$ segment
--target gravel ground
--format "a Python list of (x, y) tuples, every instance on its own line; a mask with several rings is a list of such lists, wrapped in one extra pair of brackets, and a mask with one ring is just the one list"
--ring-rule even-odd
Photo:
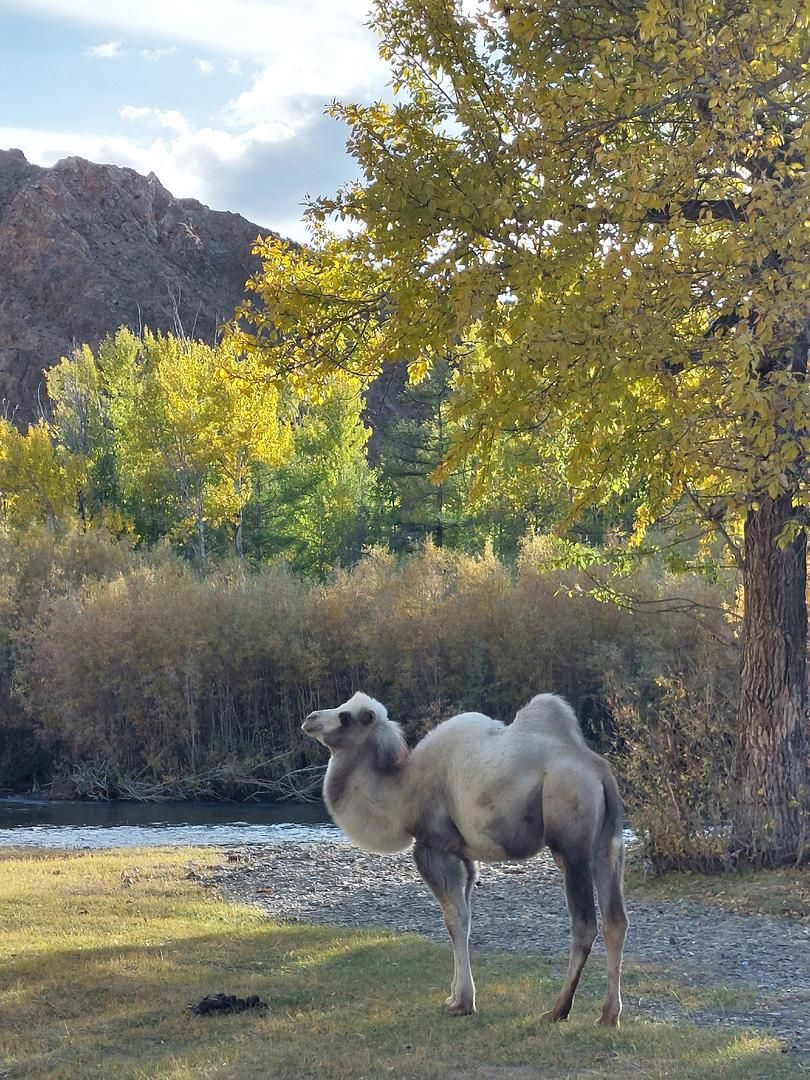
[[(713, 985), (746, 992), (737, 1006), (689, 1014), (672, 994), (658, 999), (625, 993), (625, 1014), (672, 1021), (686, 1018), (706, 1025), (727, 1024), (768, 1029), (810, 1070), (810, 928), (786, 919), (735, 915), (712, 906), (670, 901), (650, 902), (628, 901), (630, 925), (625, 954), (628, 962), (685, 986)], [(391, 856), (370, 855), (342, 843), (286, 843), (278, 846), (231, 849), (222, 866), (207, 879), (231, 899), (256, 903), (275, 919), (358, 928), (384, 927), (399, 932), (415, 932), (449, 945), (437, 904), (417, 874), (408, 853)], [(570, 930), (560, 875), (547, 852), (525, 863), (483, 864), (480, 887), (475, 890), (471, 946), (473, 951), (496, 950), (536, 952), (553, 961), (563, 977)], [(605, 954), (599, 937), (593, 953)]]

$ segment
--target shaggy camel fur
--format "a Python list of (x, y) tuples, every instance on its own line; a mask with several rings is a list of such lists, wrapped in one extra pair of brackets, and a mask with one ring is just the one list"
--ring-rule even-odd
[(399, 726), (388, 719), (385, 707), (360, 691), (342, 706), (310, 713), (302, 728), (331, 751), (323, 793), (334, 822), (362, 849), (387, 854), (413, 846), (416, 867), (440, 903), (454, 951), (454, 976), (446, 1007), (453, 1014), (475, 1013), (475, 990), (469, 956), (471, 892), (478, 875), (477, 860), (525, 860), (547, 845), (564, 875), (572, 929), (570, 960), (564, 984), (546, 1019), (559, 1022), (568, 1016), (579, 979), (597, 933), (594, 882), (598, 896), (608, 960), (607, 992), (599, 1022), (618, 1026), (621, 1009), (620, 984), (622, 954), (627, 924), (622, 891), (623, 858), (622, 807), (616, 783), (607, 763), (586, 746), (573, 711), (564, 700), (548, 693), (534, 697), (508, 726), (479, 713), (462, 713), (440, 724), (409, 753)]

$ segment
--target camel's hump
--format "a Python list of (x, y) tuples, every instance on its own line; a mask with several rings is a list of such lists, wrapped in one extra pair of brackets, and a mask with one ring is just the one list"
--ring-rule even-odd
[(546, 693), (534, 696), (529, 703), (519, 710), (513, 723), (513, 727), (537, 730), (565, 741), (572, 741), (579, 745), (585, 745), (577, 717), (569, 704), (562, 698), (554, 694)]

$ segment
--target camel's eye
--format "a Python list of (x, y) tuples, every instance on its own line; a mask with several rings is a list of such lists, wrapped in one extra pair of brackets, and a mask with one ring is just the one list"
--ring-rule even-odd
[(347, 711), (341, 711), (338, 718), (342, 726), (346, 726), (350, 723), (353, 718), (351, 713)]

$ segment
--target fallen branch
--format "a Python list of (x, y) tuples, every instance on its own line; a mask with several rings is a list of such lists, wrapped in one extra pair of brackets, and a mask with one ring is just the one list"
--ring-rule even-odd
[(61, 799), (116, 800), (120, 799), (144, 802), (220, 800), (243, 801), (256, 800), (312, 802), (320, 797), (324, 767), (319, 765), (308, 766), (283, 773), (276, 777), (268, 778), (255, 774), (272, 763), (267, 761), (243, 771), (231, 765), (217, 767), (202, 773), (160, 781), (118, 777), (113, 773), (108, 763), (80, 763), (39, 791), (46, 798)]

